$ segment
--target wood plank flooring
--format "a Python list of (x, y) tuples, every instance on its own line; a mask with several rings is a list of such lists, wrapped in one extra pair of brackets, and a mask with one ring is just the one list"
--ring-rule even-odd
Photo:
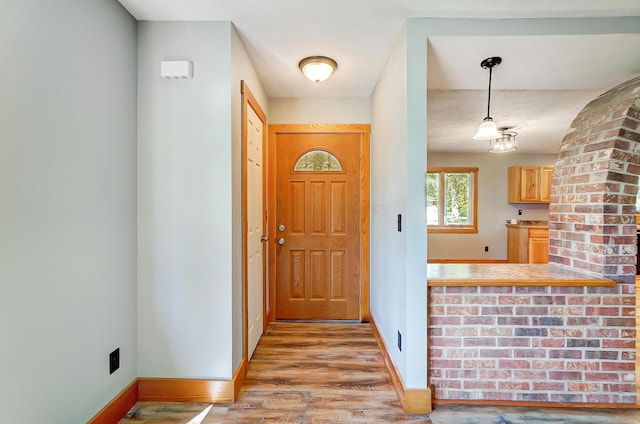
[(204, 403), (166, 403), (138, 402), (119, 424), (210, 424), (278, 422), (303, 424), (328, 423), (381, 423), (396, 422), (445, 424), (640, 424), (640, 410), (611, 410), (503, 407), (441, 406), (428, 416), (408, 415), (403, 413), (386, 371), (381, 354), (368, 324), (337, 324), (273, 323), (261, 340), (249, 365), (247, 378), (236, 403), (228, 405), (212, 405)]
[[(305, 423), (381, 422), (431, 423), (426, 416), (404, 414), (392, 385), (376, 341), (369, 324), (281, 323), (272, 323), (260, 341), (249, 364), (248, 373), (237, 402), (230, 405), (216, 405), (212, 408), (217, 418), (207, 417), (203, 424), (276, 422)], [(139, 402), (119, 424), (162, 423), (190, 423), (184, 417), (198, 415), (208, 404), (192, 404), (188, 412), (172, 420), (171, 414), (182, 414), (179, 404), (154, 404)], [(227, 408), (225, 416), (220, 418), (221, 408)], [(154, 417), (153, 407), (158, 409)]]

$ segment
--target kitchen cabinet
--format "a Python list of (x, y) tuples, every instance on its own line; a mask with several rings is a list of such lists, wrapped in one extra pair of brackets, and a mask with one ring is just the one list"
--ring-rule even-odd
[(514, 224), (507, 224), (507, 262), (512, 263), (527, 263), (531, 264), (542, 263), (548, 263), (548, 229), (546, 226)]
[(513, 166), (508, 168), (507, 193), (509, 203), (549, 203), (551, 188), (553, 170), (553, 166), (530, 166)]

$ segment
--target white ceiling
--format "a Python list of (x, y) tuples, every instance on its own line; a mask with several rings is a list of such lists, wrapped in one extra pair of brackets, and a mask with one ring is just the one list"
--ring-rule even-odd
[(480, 63), (485, 57), (500, 56), (504, 61), (493, 69), (491, 108), (491, 115), (499, 126), (505, 125), (526, 124), (518, 133), (519, 153), (555, 153), (571, 122), (587, 103), (609, 89), (640, 74), (640, 34), (626, 35), (611, 35), (488, 37), (433, 37), (428, 39), (428, 151), (487, 152), (488, 142), (471, 140), (478, 125), (486, 115), (488, 78), (488, 70), (481, 68)]
[[(369, 97), (398, 35), (407, 17), (502, 18), (640, 16), (640, 0), (546, 0), (530, 1), (498, 0), (324, 0), (317, 2), (293, 0), (119, 0), (137, 20), (227, 20), (233, 22), (269, 97)], [(490, 56), (501, 56), (504, 63), (494, 68), (491, 113), (498, 125), (521, 123), (527, 124), (519, 133), (520, 152), (554, 152), (575, 115), (589, 101), (605, 90), (640, 73), (640, 35), (497, 37), (435, 37), (429, 39), (428, 69), (428, 150), (433, 151), (486, 151), (486, 143), (471, 140), (475, 129), (486, 113), (488, 72), (480, 67), (480, 60)], [(298, 60), (311, 55), (327, 55), (338, 61), (338, 70), (329, 80), (318, 84), (307, 81), (297, 69)]]

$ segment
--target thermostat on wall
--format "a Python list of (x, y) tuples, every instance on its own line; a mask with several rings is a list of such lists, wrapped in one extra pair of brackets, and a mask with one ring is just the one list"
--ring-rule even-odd
[(161, 70), (160, 68), (161, 77), (165, 79), (189, 79), (193, 78), (193, 65), (191, 61), (161, 61)]

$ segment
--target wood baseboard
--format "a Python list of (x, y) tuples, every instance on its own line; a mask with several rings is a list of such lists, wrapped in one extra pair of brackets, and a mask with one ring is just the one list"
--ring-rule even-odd
[(234, 394), (234, 401), (238, 399), (238, 395), (246, 377), (248, 369), (248, 363), (247, 359), (243, 358), (236, 371), (233, 378)]
[(199, 402), (222, 403), (234, 403), (246, 376), (248, 365), (246, 359), (243, 359), (236, 370), (232, 380), (180, 379), (182, 378), (146, 378), (142, 377), (138, 379), (138, 401), (144, 401), (171, 402)]
[(193, 379), (169, 378), (139, 378), (138, 400), (143, 401), (166, 402), (199, 402), (222, 403), (232, 403), (234, 398), (234, 386), (232, 380), (215, 380)]
[(419, 414), (426, 414), (430, 413), (432, 409), (431, 400), (431, 389), (407, 389), (390, 354), (387, 346), (377, 327), (373, 314), (370, 314), (370, 324), (381, 351), (393, 385), (399, 399), (406, 413)]
[(247, 360), (243, 359), (235, 372), (232, 380), (212, 380), (168, 378), (137, 378), (124, 389), (87, 423), (90, 424), (111, 424), (116, 423), (125, 416), (128, 411), (139, 401), (178, 402), (199, 402), (222, 403), (233, 403), (237, 398), (241, 387), (247, 374), (248, 366)]
[(428, 259), (426, 263), (508, 263), (506, 259)]
[(504, 407), (508, 406), (521, 407), (544, 408), (559, 408), (602, 409), (640, 409), (640, 405), (634, 404), (605, 403), (549, 402), (517, 401), (485, 400), (443, 400), (433, 399), (433, 406), (436, 408), (440, 406), (450, 405), (467, 406), (495, 406)]
[(110, 402), (90, 420), (89, 419), (88, 424), (113, 424), (118, 422), (135, 404), (138, 400), (138, 380), (136, 379), (124, 389)]

